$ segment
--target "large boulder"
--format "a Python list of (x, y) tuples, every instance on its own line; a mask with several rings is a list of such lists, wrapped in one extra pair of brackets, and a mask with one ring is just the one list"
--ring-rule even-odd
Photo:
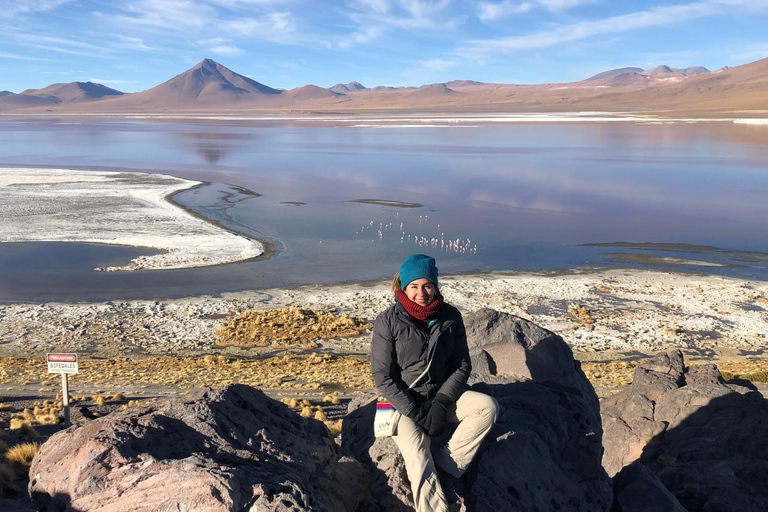
[(635, 462), (624, 468), (613, 478), (614, 490), (614, 505), (612, 510), (623, 512), (688, 512), (675, 497), (656, 477), (645, 465)]
[[(610, 475), (621, 472), (615, 479), (617, 494), (634, 483), (623, 467), (645, 465), (675, 497), (684, 508), (691, 511), (705, 510), (710, 512), (739, 510), (743, 512), (768, 510), (768, 443), (765, 436), (765, 427), (768, 423), (768, 402), (756, 391), (744, 386), (725, 382), (713, 364), (686, 367), (680, 350), (659, 354), (636, 369), (633, 383), (622, 391), (602, 401), (605, 452), (604, 465)], [(620, 511), (635, 510), (625, 507), (616, 507)]]
[(35, 508), (33, 507), (33, 503), (27, 498), (12, 499), (8, 499), (0, 498), (0, 511), (5, 512), (35, 512)]
[[(484, 447), (459, 483), (448, 479), (443, 482), (454, 509), (474, 511), (501, 510), (512, 512), (538, 510), (579, 511), (608, 511), (612, 501), (611, 481), (601, 466), (602, 447), (599, 402), (594, 390), (562, 338), (522, 318), (488, 309), (483, 309), (464, 316), (473, 364), (472, 389), (494, 396), (501, 406), (500, 416)], [(355, 458), (370, 467), (371, 497), (365, 510), (411, 511), (412, 500), (402, 458), (391, 438), (373, 438), (372, 425), (375, 406), (369, 397), (360, 399), (352, 405), (343, 425), (342, 444)]]
[(189, 396), (113, 413), (102, 418), (57, 433), (42, 445), (31, 466), (29, 491), (39, 510), (138, 511), (179, 510), (232, 511), (354, 511), (365, 494), (366, 476), (362, 466), (351, 458), (342, 456), (327, 428), (319, 421), (302, 418), (283, 404), (248, 386), (231, 385), (218, 390), (208, 389)]

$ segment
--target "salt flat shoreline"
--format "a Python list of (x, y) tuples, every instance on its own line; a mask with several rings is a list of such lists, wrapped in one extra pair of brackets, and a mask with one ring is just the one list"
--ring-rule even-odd
[[(576, 352), (592, 360), (621, 358), (620, 354), (647, 354), (678, 347), (690, 355), (713, 360), (732, 357), (763, 357), (768, 334), (768, 282), (647, 270), (613, 269), (585, 271), (522, 273), (498, 273), (441, 277), (441, 289), (447, 300), (466, 313), (486, 307), (524, 317), (561, 335)], [(390, 282), (332, 285), (308, 285), (293, 289), (272, 289), (176, 299), (116, 301), (93, 303), (0, 304), (0, 355), (17, 356), (67, 350), (97, 357), (131, 356), (202, 356), (209, 353), (249, 357), (270, 353), (269, 349), (222, 348), (216, 345), (214, 333), (228, 317), (244, 311), (297, 307), (344, 314), (371, 321), (393, 301)], [(351, 339), (321, 340), (321, 350), (339, 354), (366, 354), (369, 348), (370, 333)]]
[(157, 249), (162, 253), (135, 258), (123, 265), (101, 268), (96, 270), (119, 271), (190, 268), (243, 261), (261, 256), (266, 250), (262, 243), (226, 229), (188, 211), (172, 201), (171, 197), (181, 191), (200, 186), (201, 182), (164, 175), (132, 172), (81, 171), (64, 169), (5, 168), (0, 172), (0, 215), (3, 219), (0, 229), (0, 242), (29, 242), (48, 241), (97, 243)]
[(437, 111), (394, 110), (390, 111), (363, 110), (333, 112), (323, 111), (299, 113), (272, 112), (266, 111), (249, 113), (225, 111), (183, 111), (174, 113), (160, 112), (76, 112), (34, 113), (0, 113), (0, 120), (38, 121), (42, 119), (65, 118), (67, 122), (104, 121), (192, 122), (291, 123), (299, 123), (308, 125), (327, 126), (335, 123), (354, 128), (409, 127), (434, 127), (457, 126), (470, 127), (474, 124), (482, 125), (512, 123), (585, 123), (628, 122), (652, 124), (715, 122), (760, 125), (768, 124), (765, 111), (754, 111), (751, 117), (742, 112), (658, 111), (639, 112), (635, 111), (566, 111), (541, 112)]

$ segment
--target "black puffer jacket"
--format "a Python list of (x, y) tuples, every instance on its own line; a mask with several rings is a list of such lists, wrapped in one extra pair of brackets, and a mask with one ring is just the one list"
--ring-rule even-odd
[[(415, 403), (433, 399), (438, 392), (447, 396), (455, 402), (464, 390), (471, 370), (471, 365), (462, 316), (456, 308), (448, 304), (443, 305), (434, 323), (429, 327), (410, 316), (400, 302), (396, 303), (380, 314), (375, 321), (371, 351), (371, 369), (376, 388), (403, 414), (410, 415)], [(412, 390), (407, 387), (426, 369), (430, 352), (436, 343), (435, 352), (428, 374), (420, 380)]]

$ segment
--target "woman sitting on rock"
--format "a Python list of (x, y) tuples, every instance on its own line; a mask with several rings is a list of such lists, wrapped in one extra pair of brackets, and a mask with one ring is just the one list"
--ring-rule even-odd
[[(444, 302), (438, 287), (438, 272), (434, 258), (421, 254), (407, 256), (392, 284), (397, 301), (378, 316), (375, 322), (371, 353), (371, 363), (374, 382), (381, 395), (390, 401), (401, 415), (393, 438), (403, 456), (417, 512), (447, 511), (447, 502), (436, 472), (435, 464), (450, 475), (460, 479), (496, 420), (498, 407), (493, 397), (465, 389), (471, 369), (470, 358), (462, 316), (456, 308)], [(443, 434), (450, 423), (458, 425), (448, 441), (431, 449), (431, 438)]]

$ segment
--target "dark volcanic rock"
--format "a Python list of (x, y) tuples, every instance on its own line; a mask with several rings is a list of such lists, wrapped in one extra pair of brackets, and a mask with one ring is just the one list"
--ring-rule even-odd
[(10, 499), (6, 499), (0, 498), (0, 511), (5, 512), (36, 512), (32, 502), (28, 498)]
[[(768, 443), (765, 437), (765, 427), (768, 423), (768, 403), (760, 394), (740, 385), (725, 383), (713, 365), (685, 368), (681, 352), (676, 351), (656, 356), (649, 362), (638, 367), (632, 384), (619, 393), (602, 401), (605, 452), (604, 465), (609, 474), (613, 475), (635, 461), (646, 465), (688, 511), (768, 511)], [(621, 486), (616, 480), (617, 490), (633, 485), (623, 473)], [(616, 510), (639, 510), (635, 508), (620, 508)]]
[[(598, 399), (567, 344), (558, 336), (524, 319), (488, 309), (464, 315), (473, 362), (473, 389), (494, 396), (502, 408), (498, 421), (477, 458), (458, 485), (463, 495), (459, 509), (474, 511), (520, 511), (543, 510), (576, 511), (605, 511), (610, 509), (612, 498), (611, 483), (600, 462), (602, 454), (600, 417)], [(412, 500), (402, 458), (391, 439), (375, 439), (371, 433), (375, 406), (369, 397), (353, 403), (343, 425), (342, 444), (356, 458), (370, 468), (371, 494), (366, 510), (410, 511)]]
[(614, 506), (612, 510), (619, 512), (687, 512), (671, 492), (667, 490), (651, 471), (644, 465), (636, 462), (624, 468), (614, 478)]
[(302, 418), (283, 404), (248, 386), (232, 385), (218, 390), (209, 389), (186, 397), (119, 412), (55, 434), (41, 448), (30, 469), (30, 493), (39, 510), (138, 511), (176, 510), (237, 511), (354, 511), (364, 495), (366, 483), (364, 471), (358, 462), (342, 455), (322, 422)]
[(374, 512), (411, 512), (412, 497), (403, 459), (394, 442), (389, 438), (375, 438), (373, 434), (373, 419), (375, 412), (375, 394), (354, 398), (348, 407), (348, 412), (342, 424), (342, 445), (346, 451), (368, 468), (369, 472), (370, 494), (360, 510)]

